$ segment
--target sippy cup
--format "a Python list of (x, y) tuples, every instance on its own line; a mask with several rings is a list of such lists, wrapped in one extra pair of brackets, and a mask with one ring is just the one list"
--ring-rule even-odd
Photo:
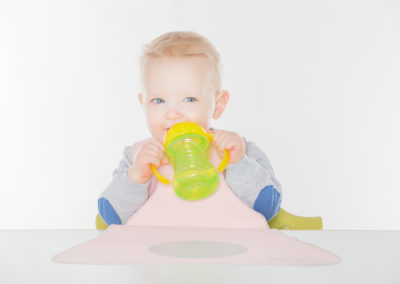
[[(174, 169), (174, 177), (172, 183), (175, 192), (179, 197), (189, 200), (198, 200), (210, 196), (218, 188), (219, 182), (218, 173), (210, 162), (209, 157), (213, 135), (206, 132), (201, 126), (196, 123), (190, 122), (182, 122), (175, 125), (169, 129), (164, 140), (165, 154)], [(218, 172), (222, 172), (226, 168), (229, 157), (229, 151), (225, 150), (224, 158), (218, 168)], [(151, 164), (153, 173), (159, 181), (169, 185), (169, 180), (164, 177), (155, 169), (154, 165)]]

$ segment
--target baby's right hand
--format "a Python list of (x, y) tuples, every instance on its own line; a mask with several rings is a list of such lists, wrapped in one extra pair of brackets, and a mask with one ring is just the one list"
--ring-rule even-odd
[(150, 178), (152, 174), (151, 164), (153, 164), (156, 168), (162, 165), (169, 163), (165, 156), (163, 144), (153, 139), (149, 142), (143, 145), (137, 154), (135, 162), (132, 166), (128, 171), (128, 177), (132, 180), (138, 183), (146, 183)]

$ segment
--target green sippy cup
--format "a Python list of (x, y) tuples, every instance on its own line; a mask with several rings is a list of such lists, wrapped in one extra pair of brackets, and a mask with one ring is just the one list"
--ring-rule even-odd
[[(180, 197), (187, 200), (198, 200), (209, 196), (215, 192), (219, 184), (219, 178), (217, 172), (209, 160), (209, 156), (213, 135), (208, 133), (198, 124), (191, 122), (184, 122), (173, 125), (168, 132), (164, 140), (165, 154), (174, 169), (174, 177), (172, 184), (176, 194)], [(224, 157), (217, 170), (221, 172), (225, 169), (229, 158), (229, 153), (226, 149)], [(151, 166), (154, 174), (161, 183), (169, 184), (169, 180), (164, 177), (155, 169), (154, 165)]]

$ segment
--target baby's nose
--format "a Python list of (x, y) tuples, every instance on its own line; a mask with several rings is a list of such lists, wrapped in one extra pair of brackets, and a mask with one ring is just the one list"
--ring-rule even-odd
[(174, 120), (179, 119), (183, 117), (182, 113), (179, 110), (173, 109), (166, 111), (166, 119), (170, 120)]

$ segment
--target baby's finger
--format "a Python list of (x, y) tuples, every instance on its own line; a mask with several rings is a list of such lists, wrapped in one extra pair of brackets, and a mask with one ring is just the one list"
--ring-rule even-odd
[(159, 159), (160, 160), (162, 159), (163, 155), (163, 153), (158, 150), (160, 149), (156, 148), (150, 148), (146, 149), (144, 153), (147, 155), (145, 156), (153, 156)]
[(164, 154), (164, 150), (158, 145), (150, 143), (150, 145), (149, 143), (144, 151), (151, 151), (157, 153), (160, 157), (161, 158)]
[(158, 151), (164, 152), (164, 145), (163, 147), (162, 143), (159, 142), (155, 140), (151, 142), (148, 144), (154, 147), (158, 147), (156, 148), (160, 150)]
[(156, 167), (159, 167), (161, 164), (161, 160), (156, 156), (150, 155), (146, 157), (146, 164), (148, 164), (148, 165), (152, 164)]
[(224, 157), (224, 153), (225, 151), (223, 149), (216, 147), (216, 150), (219, 157), (222, 158)]
[(161, 165), (165, 165), (170, 163), (169, 162), (165, 155), (164, 156), (161, 162)]
[(213, 139), (214, 145), (220, 145), (220, 142), (222, 133), (223, 132), (219, 131), (215, 134), (214, 135)]
[(224, 132), (225, 131), (219, 130), (217, 130), (214, 135), (214, 139), (215, 141), (219, 141), (222, 134), (223, 136)]
[(230, 135), (226, 137), (225, 137), (223, 141), (222, 140), (222, 144), (224, 148), (225, 149), (232, 150), (232, 147), (233, 149), (236, 143), (234, 135)]
[(230, 135), (228, 133), (224, 133), (221, 135), (220, 136), (216, 142), (219, 148), (221, 148), (223, 151), (226, 147), (226, 142), (230, 139)]

